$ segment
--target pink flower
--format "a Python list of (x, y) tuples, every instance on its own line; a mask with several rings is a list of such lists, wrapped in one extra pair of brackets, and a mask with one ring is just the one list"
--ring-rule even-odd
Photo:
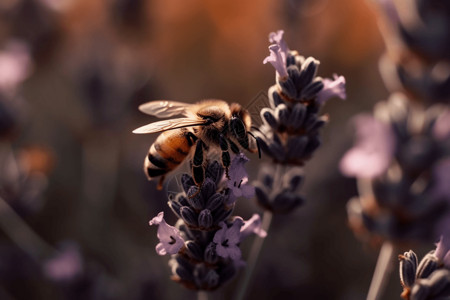
[(324, 85), (323, 89), (318, 93), (316, 101), (317, 102), (322, 105), (323, 104), (331, 98), (333, 97), (337, 97), (343, 100), (347, 99), (346, 98), (346, 82), (344, 76), (339, 76), (335, 73), (333, 77), (335, 79), (334, 80), (326, 78), (322, 80), (322, 81)]
[(83, 270), (83, 266), (81, 256), (78, 247), (74, 244), (66, 244), (62, 249), (56, 256), (48, 260), (44, 263), (43, 268), (44, 273), (51, 279), (57, 281), (67, 281), (72, 279), (76, 277), (81, 274)]
[(31, 62), (29, 50), (26, 44), (22, 42), (18, 41), (10, 41), (6, 46), (6, 48), (2, 51), (0, 51), (0, 90), (11, 92), (14, 92), (17, 87), (22, 81), (26, 79), (29, 74), (30, 70), (30, 66)]
[(167, 224), (163, 218), (164, 214), (162, 211), (157, 216), (152, 219), (149, 223), (150, 226), (154, 225), (158, 225), (157, 237), (160, 241), (156, 247), (156, 251), (159, 255), (174, 254), (178, 253), (180, 249), (184, 246), (184, 240), (181, 235), (179, 230), (176, 228)]
[(380, 121), (369, 115), (358, 115), (353, 121), (356, 128), (356, 141), (354, 147), (349, 150), (343, 157), (340, 163), (340, 169), (342, 173), (348, 176), (352, 176), (364, 178), (373, 178), (380, 175), (387, 170), (392, 160), (395, 148), (395, 139), (390, 127)]

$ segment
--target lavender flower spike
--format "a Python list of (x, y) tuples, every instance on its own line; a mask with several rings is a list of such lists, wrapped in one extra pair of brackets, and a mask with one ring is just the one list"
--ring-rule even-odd
[(261, 217), (257, 214), (253, 214), (253, 215), (249, 220), (245, 221), (244, 220), (244, 225), (241, 227), (240, 232), (240, 241), (242, 241), (248, 236), (253, 233), (258, 235), (259, 237), (263, 238), (267, 236), (267, 233), (262, 227)]
[(231, 204), (235, 202), (238, 197), (243, 197), (249, 199), (253, 197), (255, 193), (255, 189), (252, 185), (248, 184), (248, 174), (244, 166), (249, 160), (242, 152), (235, 156), (231, 164), (229, 171), (230, 180), (227, 181), (227, 186), (231, 191), (229, 199), (227, 204)]
[(436, 246), (435, 256), (439, 259), (439, 261), (443, 263), (446, 268), (450, 269), (450, 236), (446, 235), (442, 236), (441, 236), (439, 243)]
[(282, 81), (287, 80), (288, 76), (286, 65), (286, 57), (283, 58), (282, 52), (279, 45), (274, 44), (269, 46), (270, 54), (270, 55), (265, 58), (263, 62), (265, 64), (269, 61), (275, 69), (277, 73)]
[(227, 258), (231, 258), (232, 260), (236, 260), (240, 259), (241, 255), (241, 251), (238, 245), (240, 242), (240, 230), (244, 223), (241, 218), (236, 218), (233, 222), (232, 226), (228, 228), (228, 227), (224, 222), (220, 222), (219, 225), (221, 229), (217, 231), (212, 241), (216, 244), (216, 252), (220, 257)]
[(157, 233), (157, 236), (160, 242), (156, 247), (156, 252), (160, 255), (172, 254), (176, 254), (184, 245), (184, 241), (178, 229), (174, 227), (167, 224), (163, 218), (164, 214), (162, 211), (157, 216), (152, 219), (149, 223), (150, 226), (155, 225), (159, 225)]
[(347, 99), (346, 98), (346, 85), (345, 87), (346, 82), (344, 76), (339, 76), (335, 73), (333, 77), (335, 79), (334, 80), (326, 78), (322, 80), (324, 87), (318, 94), (317, 97), (316, 102), (321, 105), (323, 104), (331, 98), (333, 97), (337, 97), (343, 100)]

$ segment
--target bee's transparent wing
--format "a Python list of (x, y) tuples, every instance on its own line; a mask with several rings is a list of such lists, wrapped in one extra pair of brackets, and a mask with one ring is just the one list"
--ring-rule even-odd
[(187, 115), (187, 110), (192, 104), (174, 101), (162, 100), (158, 100), (154, 101), (148, 102), (139, 106), (139, 110), (144, 113), (147, 114), (162, 118), (172, 117), (178, 115)]
[(190, 118), (179, 118), (175, 119), (172, 119), (155, 122), (138, 128), (133, 131), (133, 133), (138, 134), (143, 134), (154, 133), (174, 129), (186, 127), (199, 126), (207, 124), (205, 120), (198, 120)]

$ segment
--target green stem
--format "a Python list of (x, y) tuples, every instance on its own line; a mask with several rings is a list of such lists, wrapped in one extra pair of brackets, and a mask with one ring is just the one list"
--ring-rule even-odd
[[(260, 253), (265, 239), (258, 236), (256, 236), (251, 249), (249, 257), (246, 271), (241, 286), (235, 299), (240, 300), (244, 299), (247, 290), (258, 259)], [(272, 212), (266, 210), (264, 213), (262, 223), (262, 228), (267, 232), (269, 230), (273, 216)]]

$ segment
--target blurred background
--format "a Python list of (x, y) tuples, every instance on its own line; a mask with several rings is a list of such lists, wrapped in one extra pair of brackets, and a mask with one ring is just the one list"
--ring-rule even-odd
[[(230, 1), (174, 0), (1, 0), (0, 5), (0, 102), (0, 164), (1, 171), (0, 240), (0, 299), (196, 299), (196, 294), (169, 280), (168, 258), (156, 255), (156, 228), (148, 227), (148, 221), (161, 211), (165, 212), (169, 225), (177, 221), (168, 207), (165, 192), (156, 190), (156, 183), (147, 181), (142, 169), (144, 158), (157, 135), (132, 135), (131, 130), (156, 120), (137, 111), (140, 104), (156, 98), (192, 102), (207, 98), (218, 98), (248, 106), (255, 98), (274, 84), (275, 72), (271, 66), (261, 64), (268, 53), (268, 33), (283, 28), (289, 47), (321, 61), (319, 76), (344, 75), (347, 81), (347, 101), (329, 101), (322, 112), (330, 114), (330, 121), (323, 132), (323, 145), (306, 167), (303, 191), (307, 202), (292, 214), (276, 216), (268, 236), (249, 291), (249, 299), (365, 299), (379, 250), (361, 244), (348, 227), (345, 204), (356, 192), (355, 181), (341, 176), (337, 167), (339, 159), (352, 143), (352, 131), (347, 121), (358, 112), (371, 111), (373, 104), (388, 95), (379, 75), (378, 60), (384, 49), (372, 4), (364, 1), (294, 0)], [(247, 219), (255, 212), (262, 212), (255, 202), (243, 200), (237, 203), (235, 213)], [(237, 278), (211, 295), (213, 299), (230, 299), (241, 277)], [(398, 299), (401, 289), (395, 272), (385, 299)], [(250, 155), (250, 180), (256, 177), (259, 161), (255, 155)], [(247, 255), (251, 240), (242, 245), (244, 259)]]

